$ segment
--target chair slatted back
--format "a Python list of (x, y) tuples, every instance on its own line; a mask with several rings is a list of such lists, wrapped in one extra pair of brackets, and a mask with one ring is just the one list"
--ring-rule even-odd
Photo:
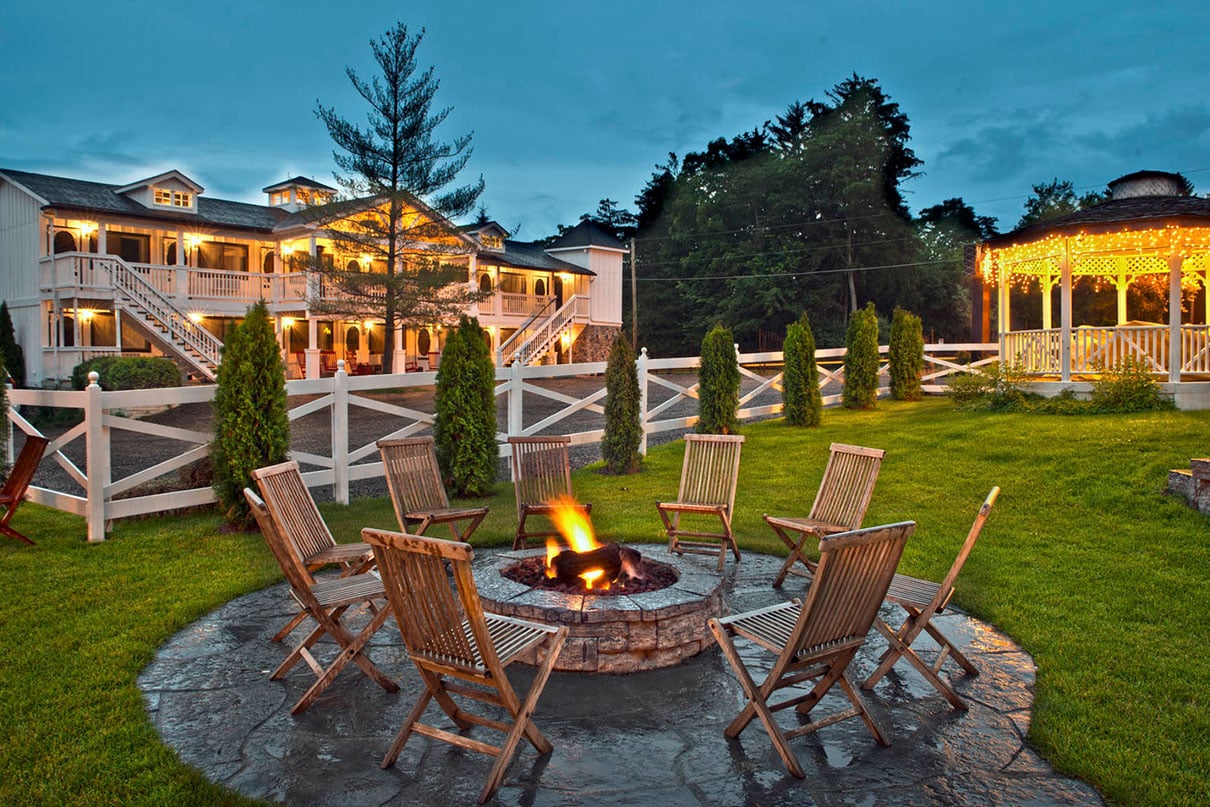
[(850, 530), (858, 529), (870, 502), (885, 450), (833, 443), (831, 447), (828, 461), (821, 484), (809, 515), (809, 519), (842, 526)]
[(48, 438), (37, 435), (27, 435), (21, 451), (9, 474), (0, 493), (0, 500), (16, 502), (23, 498), (42, 459), (49, 442)]
[[(497, 664), (488, 636), (486, 623), (470, 565), (474, 553), (469, 544), (367, 528), (362, 531), (363, 540), (372, 546), (385, 589), (409, 653), (413, 658), (434, 660), (444, 664), (476, 670)], [(464, 620), (468, 623), (474, 642), (469, 639), (463, 626)], [(453, 586), (446, 570), (447, 560), (453, 576)]]
[(789, 645), (795, 656), (805, 651), (809, 656), (811, 649), (863, 641), (870, 629), (888, 589), (908, 537), (914, 532), (915, 523), (908, 521), (837, 534), (820, 540), (820, 561)]
[(570, 437), (557, 435), (542, 437), (509, 437), (508, 441), (511, 447), (511, 463), (519, 515), (523, 505), (548, 502), (560, 497), (572, 497), (569, 454)]
[(335, 541), (321, 515), (302, 477), (296, 460), (256, 469), (251, 474), (261, 491), (261, 495), (282, 535), (293, 543), (299, 555), (304, 559), (335, 545)]
[(404, 524), (403, 514), (449, 508), (449, 503), (436, 458), (434, 438), (430, 436), (412, 438), (386, 439), (377, 442), (380, 452), (388, 485), (399, 523)]
[(931, 606), (939, 610), (947, 603), (952, 593), (955, 582), (974, 546), (993, 507), (1001, 489), (997, 486), (992, 488), (982, 505), (970, 529), (961, 549), (942, 582)]
[(729, 512), (733, 510), (736, 491), (741, 449), (745, 438), (740, 435), (688, 434), (684, 437), (686, 446), (678, 497), (679, 502), (695, 504), (726, 505)]
[(304, 562), (293, 545), (282, 536), (266, 503), (249, 488), (244, 488), (244, 495), (250, 506), (251, 511), (265, 539), (266, 543), (294, 592), (307, 592), (314, 581)]

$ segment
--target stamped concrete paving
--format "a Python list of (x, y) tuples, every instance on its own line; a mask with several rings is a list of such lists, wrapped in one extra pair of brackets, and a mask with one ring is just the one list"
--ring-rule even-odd
[[(1024, 743), (1034, 691), (1033, 660), (1002, 633), (963, 615), (950, 612), (937, 622), (983, 670), (978, 677), (953, 676), (957, 690), (972, 706), (957, 713), (903, 662), (866, 697), (893, 744), (879, 748), (859, 720), (848, 720), (791, 743), (808, 775), (800, 781), (787, 774), (757, 720), (736, 741), (726, 739), (721, 731), (743, 705), (742, 691), (716, 647), (675, 667), (621, 676), (554, 673), (534, 718), (556, 749), (543, 758), (523, 743), (494, 801), (504, 805), (661, 805), (1020, 804), (1101, 804), (1098, 794), (1085, 783), (1059, 775)], [(287, 650), (267, 640), (291, 612), (284, 584), (231, 601), (174, 636), (139, 677), (148, 708), (163, 740), (209, 779), (249, 796), (293, 804), (473, 804), (492, 760), (417, 736), (410, 740), (393, 770), (379, 770), (378, 763), (420, 687), (392, 621), (376, 636), (370, 652), (376, 663), (403, 686), (400, 694), (387, 694), (350, 665), (306, 714), (291, 718), (289, 707), (313, 680), (301, 664), (283, 683), (267, 679)], [(781, 561), (747, 553), (739, 566), (728, 561), (726, 595), (732, 611), (767, 605), (801, 593), (792, 583), (777, 592), (768, 585)], [(875, 633), (855, 662), (855, 679), (870, 671), (884, 644)], [(528, 687), (532, 671), (514, 664), (509, 673), (518, 687)], [(829, 695), (817, 709), (822, 715), (846, 705), (842, 695)], [(441, 725), (448, 720), (431, 706), (427, 718)], [(768, 670), (769, 654), (746, 651)], [(884, 617), (900, 617), (885, 607)]]

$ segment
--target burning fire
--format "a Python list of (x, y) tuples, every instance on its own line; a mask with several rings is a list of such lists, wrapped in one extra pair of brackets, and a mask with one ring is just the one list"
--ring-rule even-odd
[[(556, 528), (571, 550), (579, 553), (591, 551), (602, 547), (595, 537), (591, 522), (582, 506), (571, 497), (561, 496), (548, 502), (554, 509), (551, 518)], [(557, 539), (548, 538), (546, 544), (546, 574), (550, 579), (556, 576), (553, 566), (553, 560), (564, 548)], [(604, 569), (591, 569), (579, 575), (585, 582), (585, 587), (590, 590), (594, 588), (594, 584), (604, 573)], [(605, 581), (597, 588), (604, 590), (609, 588), (609, 581)]]

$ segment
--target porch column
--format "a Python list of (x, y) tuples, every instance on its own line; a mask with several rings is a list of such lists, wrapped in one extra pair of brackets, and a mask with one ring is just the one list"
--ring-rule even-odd
[(392, 373), (403, 373), (406, 366), (406, 355), (404, 347), (404, 329), (402, 324), (396, 321), (394, 332), (392, 336)]
[(1072, 297), (1072, 278), (1070, 257), (1066, 244), (1061, 259), (1061, 297), (1060, 326), (1061, 330), (1060, 345), (1060, 381), (1067, 382), (1071, 381), (1072, 345), (1072, 325), (1071, 321)]
[(188, 298), (188, 273), (185, 249), (185, 236), (183, 231), (178, 231), (176, 239), (176, 268), (174, 272), (174, 294), (181, 299)]
[(108, 254), (107, 245), (107, 231), (104, 222), (98, 220), (97, 227), (97, 254)]
[(1117, 294), (1117, 323), (1119, 326), (1123, 325), (1128, 321), (1127, 302), (1127, 293), (1129, 282), (1127, 275), (1124, 273), (1120, 273), (1117, 278), (1116, 286)]
[(308, 320), (308, 347), (305, 351), (306, 367), (306, 378), (311, 379), (320, 378), (320, 351), (318, 347), (318, 322), (312, 315)]
[(1169, 276), (1169, 382), (1174, 383), (1179, 383), (1182, 363), (1181, 338), (1181, 272), (1183, 261), (1183, 256), (1174, 254), (1168, 256)]

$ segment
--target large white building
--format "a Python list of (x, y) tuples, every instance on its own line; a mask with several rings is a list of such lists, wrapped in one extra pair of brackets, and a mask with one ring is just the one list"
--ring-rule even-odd
[[(317, 311), (328, 294), (323, 274), (301, 269), (322, 262), (374, 272), (383, 269), (366, 255), (345, 255), (327, 233), (348, 203), (334, 203), (335, 189), (299, 176), (265, 188), (266, 206), (209, 198), (201, 185), (176, 170), (121, 186), (0, 168), (0, 294), (7, 303), (26, 358), (26, 384), (33, 387), (63, 384), (79, 362), (98, 355), (167, 355), (198, 379), (213, 379), (223, 334), (257, 299), (264, 299), (275, 322), (290, 377), (314, 377), (334, 371), (338, 358), (357, 374), (381, 370), (384, 351), (391, 350), (393, 368), (431, 369), (439, 360), (445, 322), (422, 323), (386, 335), (381, 319), (354, 319)], [(491, 295), (468, 309), (488, 331), (498, 363), (531, 363), (602, 360), (620, 327), (623, 245), (599, 225), (585, 220), (546, 247), (512, 240), (494, 221), (449, 233), (461, 247), (447, 260), (466, 266), (467, 280)]]

